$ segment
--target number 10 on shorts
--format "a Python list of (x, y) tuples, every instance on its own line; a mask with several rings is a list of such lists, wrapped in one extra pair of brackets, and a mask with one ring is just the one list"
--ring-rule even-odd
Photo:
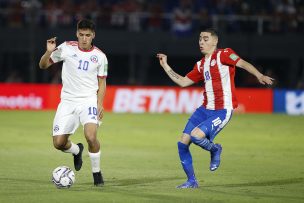
[(96, 115), (97, 115), (97, 108), (95, 107), (90, 107), (88, 108), (89, 112), (88, 115), (93, 115), (91, 114)]
[(214, 127), (215, 126), (216, 127), (217, 126), (222, 123), (222, 122), (218, 116), (217, 118), (212, 121)]

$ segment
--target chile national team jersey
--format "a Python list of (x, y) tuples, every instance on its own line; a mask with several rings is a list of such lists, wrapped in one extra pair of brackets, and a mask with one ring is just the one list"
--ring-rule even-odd
[(232, 109), (236, 108), (238, 104), (236, 99), (234, 79), (235, 73), (235, 67), (236, 63), (241, 59), (230, 47), (225, 49), (218, 49), (214, 51), (212, 55), (208, 58), (203, 58), (195, 64), (193, 70), (186, 75), (190, 79), (196, 83), (200, 81), (204, 82), (203, 86), (204, 92), (203, 106), (207, 109), (213, 110), (228, 109)]
[(103, 78), (107, 76), (108, 62), (105, 54), (96, 47), (94, 46), (89, 50), (85, 51), (80, 49), (77, 41), (68, 41), (70, 42), (65, 42), (60, 45), (52, 52), (50, 60), (53, 63), (63, 61), (62, 72), (62, 82), (63, 86), (61, 92), (61, 99), (63, 99), (75, 101), (80, 100), (97, 95), (98, 85), (98, 77)]

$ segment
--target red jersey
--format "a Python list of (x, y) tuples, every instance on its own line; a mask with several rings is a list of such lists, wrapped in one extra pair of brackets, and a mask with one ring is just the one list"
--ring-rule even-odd
[(213, 110), (226, 109), (233, 109), (237, 107), (238, 103), (236, 98), (235, 89), (234, 79), (235, 73), (235, 67), (236, 63), (241, 59), (230, 47), (225, 49), (219, 49), (215, 50), (209, 58), (204, 57), (199, 61), (195, 64), (193, 70), (186, 75), (191, 80), (196, 83), (202, 80), (204, 82), (203, 87), (204, 91), (203, 92), (204, 97), (203, 100), (203, 106), (207, 109)]

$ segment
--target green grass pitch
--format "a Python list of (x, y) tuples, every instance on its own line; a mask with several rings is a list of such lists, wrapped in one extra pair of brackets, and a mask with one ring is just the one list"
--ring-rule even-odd
[[(84, 152), (84, 162), (82, 170), (76, 173), (76, 183), (69, 189), (56, 189), (51, 180), (51, 171), (59, 165), (66, 165), (73, 168), (72, 156), (56, 150), (52, 147), (51, 131), (54, 111), (0, 111), (0, 202), (4, 203), (23, 202), (37, 202), (41, 203), (66, 202), (171, 202), (267, 202), (304, 202), (304, 116), (291, 116), (276, 114), (272, 115), (258, 114), (234, 115), (231, 121), (221, 133), (216, 137), (215, 142), (221, 143), (223, 147), (222, 161), (219, 169), (213, 173), (209, 171), (210, 154), (193, 145), (191, 147), (195, 170), (200, 185), (199, 189), (178, 190), (175, 186), (185, 181), (185, 176), (180, 165), (177, 150), (177, 142), (189, 115), (169, 114), (119, 114), (105, 113), (105, 117), (98, 135), (102, 143), (102, 168), (105, 180), (105, 186), (101, 188), (92, 187), (92, 179), (89, 156)], [(71, 137), (75, 143), (82, 142), (87, 146), (81, 128)]]

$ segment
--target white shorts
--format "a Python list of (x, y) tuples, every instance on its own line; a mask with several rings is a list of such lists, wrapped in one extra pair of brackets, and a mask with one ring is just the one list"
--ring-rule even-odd
[(87, 123), (93, 123), (98, 124), (98, 121), (97, 102), (96, 98), (91, 98), (93, 99), (88, 99), (82, 102), (70, 102), (72, 101), (61, 100), (60, 104), (58, 105), (56, 114), (53, 123), (53, 136), (60, 135), (68, 134), (72, 134), (76, 131), (79, 126), (80, 122), (83, 126)]

